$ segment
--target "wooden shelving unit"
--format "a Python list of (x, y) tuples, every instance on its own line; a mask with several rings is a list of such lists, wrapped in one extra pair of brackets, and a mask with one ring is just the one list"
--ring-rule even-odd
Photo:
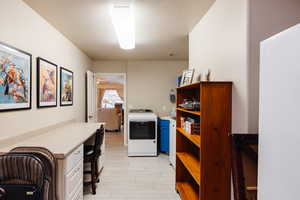
[(179, 153), (179, 152), (175, 154), (178, 158), (183, 164), (195, 181), (199, 186), (200, 184), (200, 167), (199, 169), (200, 164), (199, 160), (198, 160), (192, 155), (186, 152), (183, 152)]
[(200, 117), (201, 113), (202, 112), (196, 111), (192, 111), (181, 108), (177, 108), (176, 110), (182, 112), (189, 113), (195, 115), (199, 115)]
[(176, 188), (177, 190), (181, 195), (182, 200), (188, 200), (195, 199), (199, 199), (199, 194), (190, 183), (186, 182), (176, 182)]
[(183, 135), (198, 147), (200, 148), (201, 140), (200, 142), (201, 138), (200, 135), (192, 134), (187, 133), (184, 129), (177, 127), (177, 132)]
[[(180, 195), (182, 200), (230, 200), (231, 196), (231, 164), (230, 144), (231, 120), (232, 82), (201, 82), (177, 88), (177, 109), (176, 159), (176, 190)], [(200, 135), (195, 135), (187, 133), (181, 126), (181, 117), (188, 117), (193, 118), (196, 122), (200, 123)], [(184, 109), (179, 106), (185, 99), (200, 101), (201, 111), (193, 111)]]

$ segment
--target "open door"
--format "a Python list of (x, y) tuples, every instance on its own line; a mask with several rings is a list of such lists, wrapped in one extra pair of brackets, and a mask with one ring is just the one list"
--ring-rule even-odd
[[(91, 123), (93, 123), (98, 122), (97, 113), (96, 101), (97, 93), (96, 80), (95, 73), (91, 72), (92, 71), (87, 71), (86, 74), (86, 122)], [(101, 171), (97, 172), (100, 174), (101, 173), (104, 166), (105, 146), (105, 137), (104, 135), (104, 140), (102, 145), (101, 148), (101, 155), (98, 161), (99, 170)], [(91, 142), (92, 145), (94, 143), (94, 139), (92, 137), (92, 140), (89, 140), (88, 143)], [(86, 177), (85, 178), (86, 181), (90, 181), (90, 176)], [(89, 169), (90, 166), (86, 166), (84, 167)]]
[(86, 122), (97, 122), (97, 118), (96, 103), (96, 86), (95, 75), (93, 72), (89, 71), (87, 71), (86, 74)]

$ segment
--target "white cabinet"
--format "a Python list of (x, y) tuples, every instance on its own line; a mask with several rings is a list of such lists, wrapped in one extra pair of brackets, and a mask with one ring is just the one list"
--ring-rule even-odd
[(83, 186), (83, 160), (80, 160), (77, 164), (77, 166), (73, 168), (70, 172), (65, 175), (65, 191), (66, 199), (71, 199), (75, 193), (76, 193), (81, 190), (81, 189)]
[(169, 135), (170, 147), (169, 159), (172, 166), (175, 167), (176, 165), (176, 120), (172, 119), (170, 119), (170, 126), (169, 131), (170, 131)]
[(299, 54), (300, 50), (300, 25), (297, 25), (261, 43), (260, 85), (260, 101), (259, 146), (259, 161), (258, 166), (259, 170), (258, 185), (258, 200), (294, 200), (299, 199), (300, 162), (298, 158), (300, 154), (300, 141), (299, 126), (300, 120), (299, 116), (300, 110), (300, 58)]
[(77, 163), (83, 159), (83, 145), (80, 145), (79, 147), (70, 153), (71, 154), (66, 157), (68, 158), (65, 158), (65, 171), (68, 172), (72, 170), (77, 164)]
[(71, 200), (83, 200), (83, 194), (82, 196), (83, 192), (83, 187), (80, 187), (76, 194), (73, 196)]
[(65, 182), (64, 180), (65, 196), (65, 200), (73, 200), (76, 195), (75, 199), (82, 199), (83, 197), (83, 193), (78, 194), (78, 191), (82, 191), (83, 185), (83, 145), (81, 145), (76, 149), (64, 160), (65, 164), (65, 172), (64, 176)]
[(58, 159), (57, 162), (58, 163), (57, 174), (58, 179), (57, 182), (58, 200), (79, 200), (83, 199), (83, 144), (82, 144), (74, 150), (64, 159)]

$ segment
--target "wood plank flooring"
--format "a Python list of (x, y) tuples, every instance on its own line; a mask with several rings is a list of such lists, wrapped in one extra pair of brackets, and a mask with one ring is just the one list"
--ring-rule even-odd
[(110, 133), (106, 135), (106, 146), (105, 165), (100, 180), (100, 182), (97, 187), (97, 194), (92, 196), (89, 192), (85, 192), (84, 200), (181, 200), (175, 190), (175, 171), (169, 164), (168, 156), (162, 154), (158, 157), (143, 157), (131, 158), (127, 157), (127, 147), (123, 146), (123, 134), (116, 134)]

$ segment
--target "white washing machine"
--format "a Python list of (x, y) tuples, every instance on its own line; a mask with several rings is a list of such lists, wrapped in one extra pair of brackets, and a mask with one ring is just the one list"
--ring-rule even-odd
[(128, 156), (157, 156), (157, 116), (150, 110), (139, 109), (137, 110), (130, 110), (129, 114), (128, 115)]

